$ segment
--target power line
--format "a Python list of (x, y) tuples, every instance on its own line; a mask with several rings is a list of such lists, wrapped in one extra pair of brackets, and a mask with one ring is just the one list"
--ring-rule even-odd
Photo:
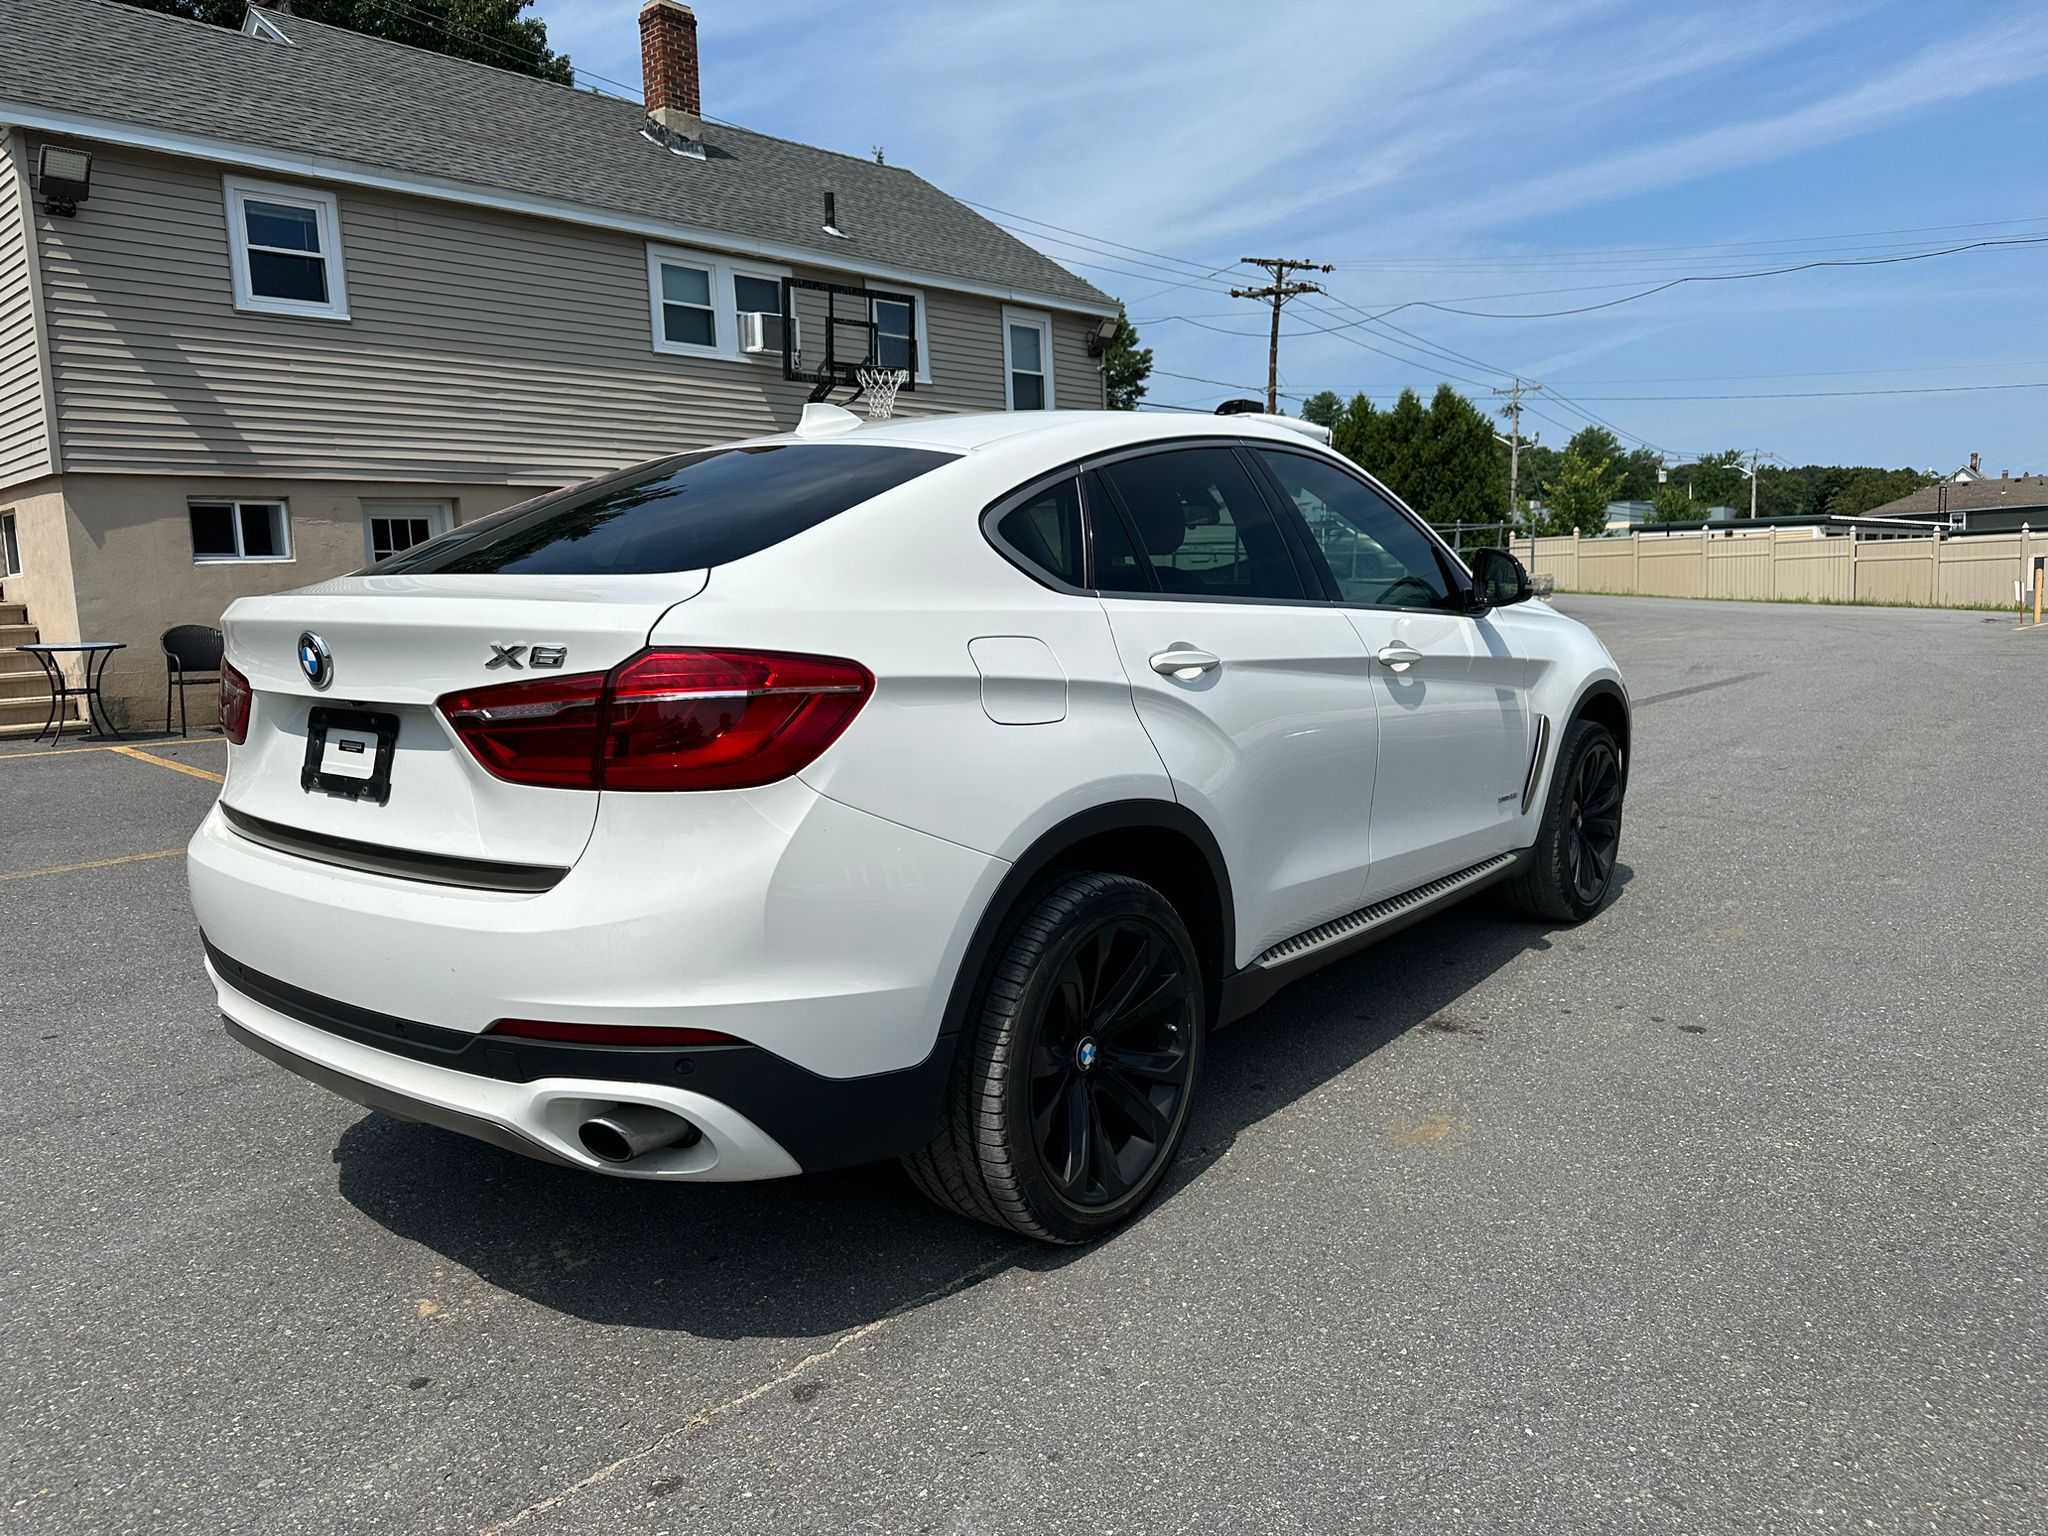
[(1410, 300), (1380, 312), (1376, 319), (1415, 306), (1476, 318), (1497, 319), (1559, 318), (1603, 310), (1639, 300), (1687, 284), (1748, 280), (1819, 269), (1893, 265), (1937, 258), (1980, 249), (2048, 244), (2048, 235), (1980, 240), (1939, 249), (1904, 255), (1817, 260), (1774, 268), (1735, 273), (1695, 274), (1681, 276), (1628, 295), (1590, 305), (1543, 312), (1491, 312), (1462, 308), (1448, 302)]
[(1628, 402), (1815, 399), (2048, 389), (2048, 380), (1968, 385), (1924, 386), (1851, 390), (1647, 395), (1589, 395), (1581, 398), (1598, 402)]
[[(1813, 243), (1832, 240), (1869, 239), (1899, 235), (1948, 233), (1960, 230), (2009, 227), (2048, 220), (2048, 214), (2016, 218), (1879, 230), (1777, 237), (1764, 240), (1598, 248), (1576, 251), (1515, 253), (1507, 259), (1547, 259), (1563, 257), (1622, 257), (1641, 254), (1654, 255), (1679, 252), (1703, 252)], [(1339, 258), (1339, 266), (1390, 264), (1388, 258)], [(1495, 258), (1472, 255), (1451, 258), (1481, 264)]]

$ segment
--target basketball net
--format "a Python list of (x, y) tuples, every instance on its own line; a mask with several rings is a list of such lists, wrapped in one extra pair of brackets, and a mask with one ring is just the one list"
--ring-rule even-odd
[(908, 381), (908, 374), (902, 370), (863, 367), (856, 369), (856, 379), (863, 393), (866, 413), (871, 420), (883, 420), (892, 416), (895, 399), (902, 385)]

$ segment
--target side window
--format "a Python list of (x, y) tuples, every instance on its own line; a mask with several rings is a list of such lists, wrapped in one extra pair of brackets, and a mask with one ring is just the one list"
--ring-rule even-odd
[(1049, 409), (1054, 403), (1051, 350), (1052, 336), (1050, 316), (1042, 312), (1015, 309), (1005, 306), (1002, 312), (1004, 337), (1006, 408), (1017, 411)]
[(1076, 481), (1070, 479), (1043, 490), (1005, 514), (996, 525), (998, 533), (1013, 552), (1035, 568), (1073, 587), (1084, 584), (1082, 550), (1080, 500)]
[(284, 502), (225, 501), (217, 502), (195, 501), (188, 504), (194, 563), (283, 560), (291, 559), (288, 508)]
[(915, 345), (914, 302), (877, 299), (872, 303), (876, 331), (875, 354), (877, 364), (884, 368), (911, 372), (915, 364)]
[(349, 316), (340, 253), (338, 205), (335, 195), (230, 177), (224, 179), (233, 261), (234, 299), (238, 309), (346, 320)]
[(656, 341), (657, 350), (715, 351), (718, 345), (717, 308), (714, 298), (714, 269), (708, 265), (696, 265), (680, 261), (658, 258), (654, 263), (655, 295), (659, 326)]
[(1093, 589), (1102, 592), (1149, 593), (1157, 590), (1150, 564), (1132, 541), (1127, 521), (1114, 503), (1098, 475), (1089, 478), (1087, 501), (1093, 569)]
[(1118, 496), (1158, 588), (1166, 594), (1295, 600), (1307, 595), (1268, 507), (1233, 449), (1204, 447), (1172, 450), (1111, 463), (1098, 472)]
[(1433, 543), (1408, 518), (1368, 486), (1332, 464), (1302, 454), (1262, 448), (1256, 451), (1301, 513), (1311, 535), (1321, 549), (1346, 602), (1417, 608), (1462, 608)]

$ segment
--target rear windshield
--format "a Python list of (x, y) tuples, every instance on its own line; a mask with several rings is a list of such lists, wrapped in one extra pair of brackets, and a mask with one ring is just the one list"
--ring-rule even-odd
[(550, 494), (469, 524), (395, 555), (372, 568), (376, 574), (403, 572), (463, 574), (519, 573), (571, 575), (669, 573), (723, 565), (763, 550), (948, 462), (953, 455), (918, 449), (848, 444), (778, 444), (702, 451), (659, 460)]

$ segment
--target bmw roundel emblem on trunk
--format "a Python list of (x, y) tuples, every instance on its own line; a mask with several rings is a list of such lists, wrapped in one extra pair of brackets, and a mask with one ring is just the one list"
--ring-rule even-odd
[(333, 662), (327, 643), (315, 632), (305, 631), (299, 637), (297, 650), (298, 660), (303, 672), (316, 689), (326, 689), (333, 680)]

